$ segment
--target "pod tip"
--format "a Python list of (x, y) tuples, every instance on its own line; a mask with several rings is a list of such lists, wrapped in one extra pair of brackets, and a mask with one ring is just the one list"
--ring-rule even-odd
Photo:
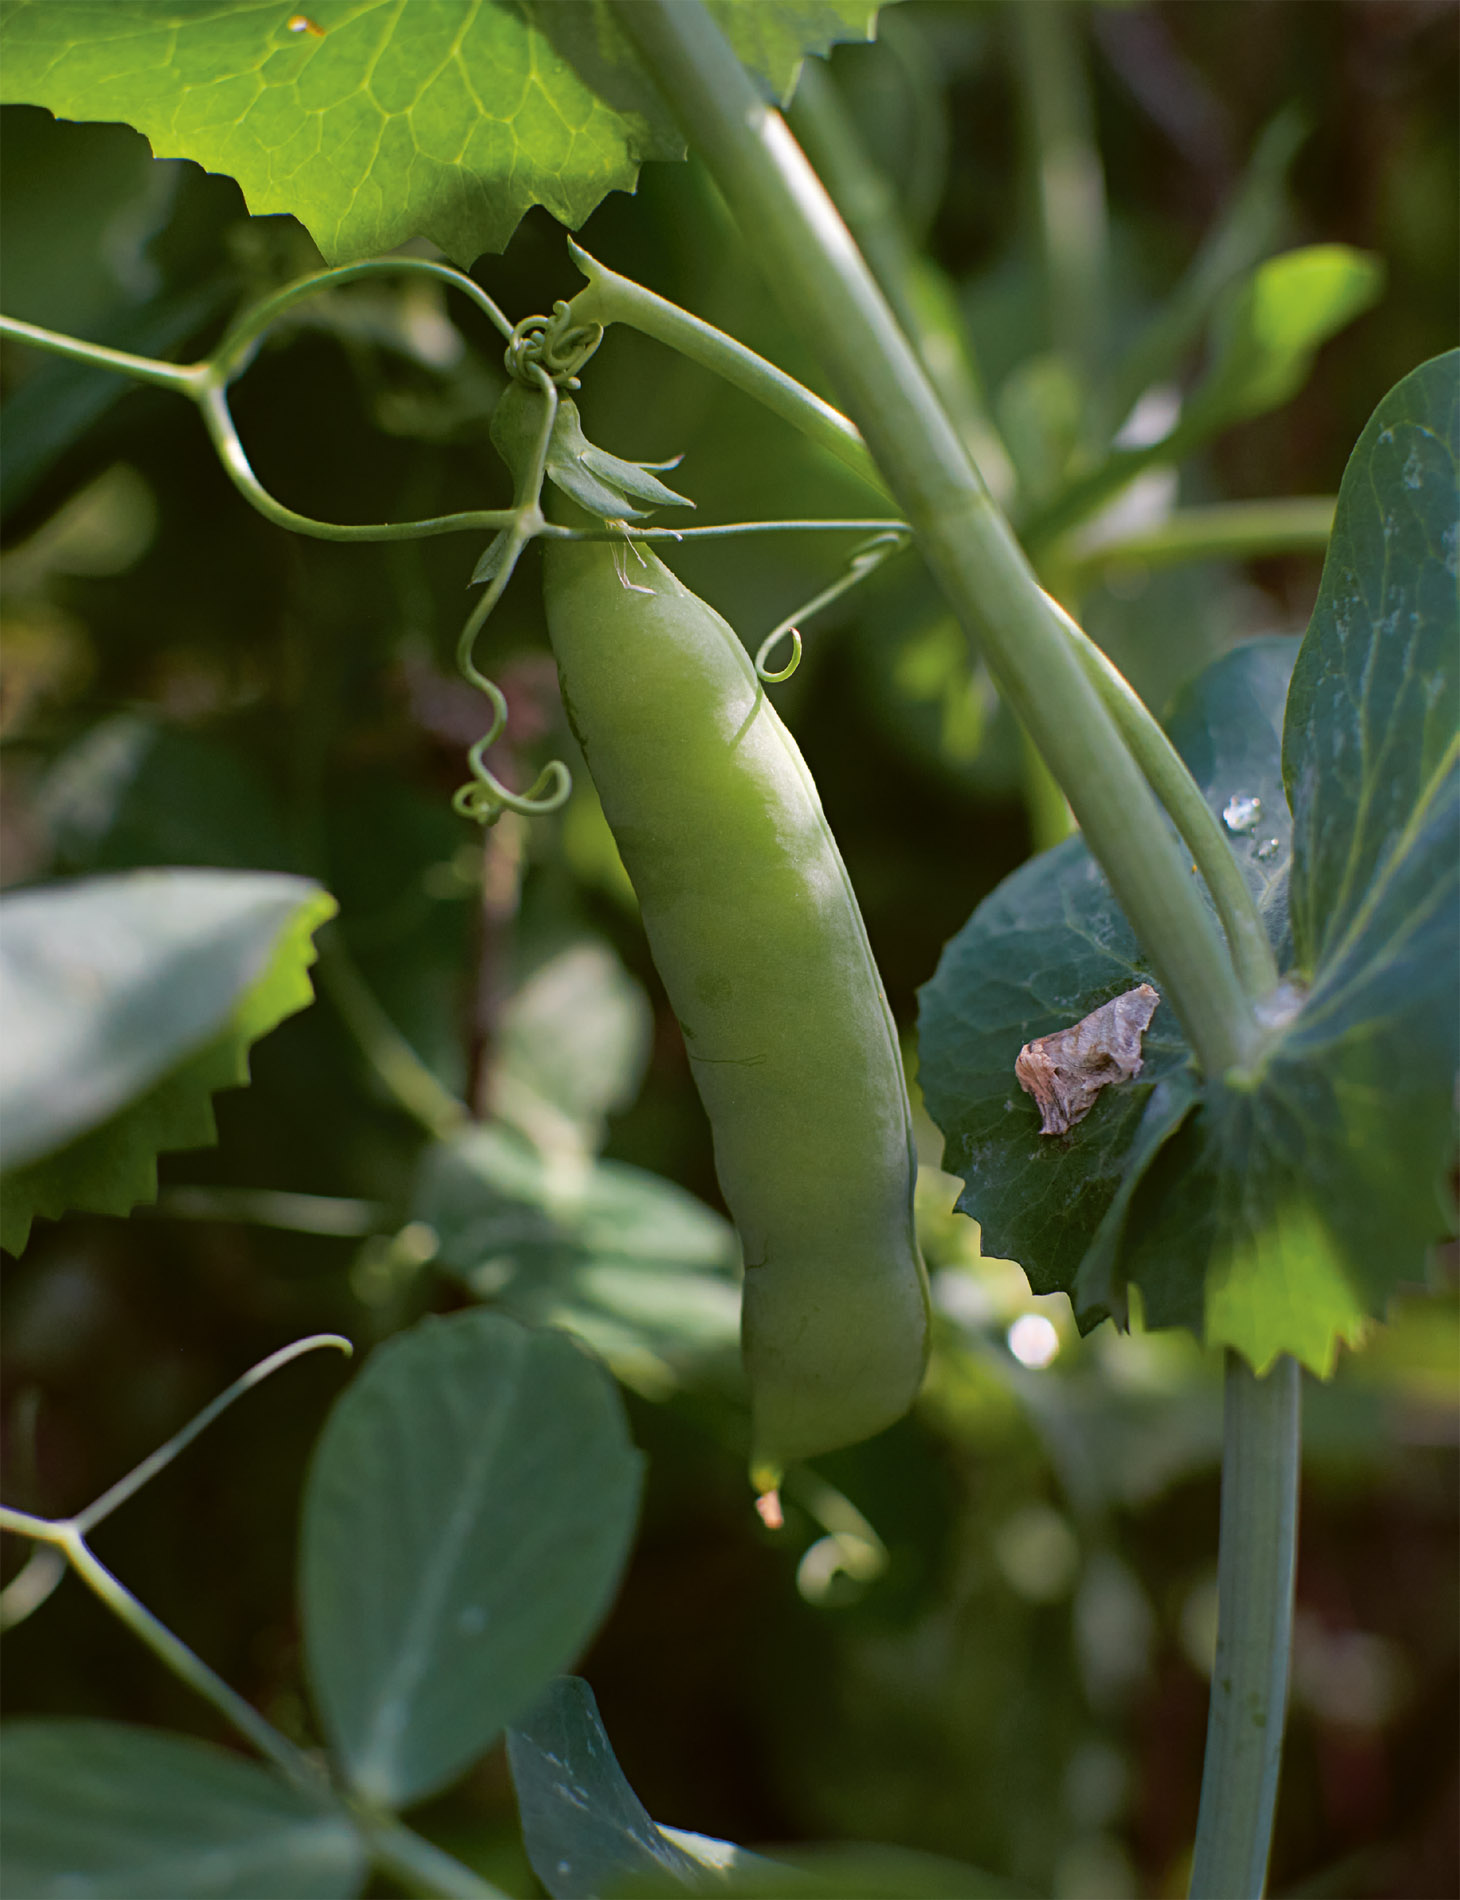
[(750, 1476), (752, 1484), (757, 1493), (755, 1508), (762, 1521), (768, 1529), (775, 1531), (783, 1527), (784, 1519), (779, 1490), (779, 1485), (783, 1474), (779, 1466), (758, 1462), (752, 1464)]

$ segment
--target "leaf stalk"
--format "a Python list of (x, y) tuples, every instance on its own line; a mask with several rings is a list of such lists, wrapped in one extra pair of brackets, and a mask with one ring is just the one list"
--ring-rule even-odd
[(1240, 1355), (1229, 1350), (1226, 1360), (1219, 1566), (1219, 1622), (1190, 1900), (1260, 1900), (1265, 1888), (1281, 1756), (1292, 1635), (1300, 1454), (1300, 1370), (1294, 1358), (1282, 1356), (1265, 1377), (1258, 1378)]

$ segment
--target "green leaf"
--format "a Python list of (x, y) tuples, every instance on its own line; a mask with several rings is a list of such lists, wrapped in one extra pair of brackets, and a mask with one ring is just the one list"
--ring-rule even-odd
[(216, 1139), (210, 1095), (248, 1081), (247, 1049), (278, 1022), (311, 1002), (312, 933), (335, 911), (334, 900), (308, 879), (264, 873), (173, 870), (83, 880), (8, 894), (0, 903), (0, 1102), (7, 1154), (0, 1242), (13, 1253), (24, 1247), (34, 1215), (55, 1218), (70, 1209), (119, 1214), (156, 1195), (156, 1155), (163, 1150), (204, 1145)]
[(637, 1093), (647, 1064), (653, 1025), (652, 1010), (642, 987), (629, 976), (615, 953), (600, 939), (583, 936), (560, 947), (527, 976), (505, 1005), (498, 1028), (492, 1079), (493, 1108), (531, 1135), (562, 1129), (590, 1153), (601, 1144), (607, 1115), (629, 1107)]
[(1323, 244), (1283, 253), (1262, 263), (1235, 294), (1215, 324), (1212, 365), (1189, 401), (1176, 434), (1184, 441), (1280, 406), (1304, 386), (1317, 348), (1374, 304), (1382, 294), (1385, 271), (1380, 258), (1340, 244)]
[(1104, 884), (1077, 840), (1022, 868), (973, 915), (924, 993), (922, 1084), (967, 1189), (958, 1205), (984, 1221), (984, 1248), (1020, 1259), (1037, 1290), (1072, 1289), (1087, 1322), (1139, 1284), (1148, 1318), (1238, 1348), (1260, 1371), (1285, 1351), (1326, 1375), (1341, 1341), (1356, 1342), (1403, 1282), (1423, 1279), (1428, 1249), (1454, 1218), (1439, 1189), (1452, 1154), (1453, 1089), (1460, 1039), (1454, 977), (1460, 885), (1460, 612), (1457, 608), (1456, 460), (1460, 460), (1459, 355), (1419, 369), (1385, 399), (1359, 441), (1345, 475), (1323, 587), (1293, 673), (1280, 752), (1276, 718), (1283, 667), (1276, 642), (1240, 649), (1205, 672), (1176, 708), (1171, 730), (1257, 891), (1287, 982), (1265, 1008), (1269, 1038), (1251, 1072), (1206, 1082), (1193, 1108), (1179, 1043), (1148, 1034), (1146, 1070), (1136, 1083), (1106, 1091), (1087, 1120), (1059, 1141), (1031, 1136), (1035, 1110), (1011, 1089), (1014, 1052), (1026, 1037), (1068, 1024), (1137, 978), (1140, 960)]
[[(642, 160), (680, 156), (682, 145), (661, 100), (640, 70), (602, 0), (453, 0), (452, 4), (401, 6), (398, 0), (314, 0), (297, 14), (271, 0), (194, 0), (185, 8), (158, 9), (153, 0), (12, 0), (4, 7), (0, 99), (43, 105), (62, 118), (128, 121), (148, 136), (157, 157), (185, 157), (237, 179), (253, 214), (287, 212), (299, 217), (331, 264), (390, 250), (416, 236), (428, 237), (461, 266), (505, 245), (523, 214), (537, 203), (575, 229), (610, 190), (633, 190)], [(743, 58), (786, 97), (804, 53), (871, 32), (872, 1), (715, 0), (714, 10)]]
[(362, 1889), (369, 1857), (347, 1813), (324, 1796), (316, 1802), (264, 1769), (208, 1744), (121, 1723), (35, 1720), (10, 1724), (0, 1739), (0, 1771), (6, 1794), (0, 1817), (0, 1880), (15, 1900), (183, 1900), (344, 1900)]
[(621, 1403), (607, 1375), (560, 1333), (532, 1331), (499, 1314), (474, 1311), (422, 1323), (379, 1348), (331, 1414), (312, 1461), (305, 1498), (301, 1574), (305, 1648), (316, 1701), (342, 1770), (358, 1794), (393, 1809), (409, 1805), (455, 1780), (589, 1640), (612, 1598), (630, 1542), (638, 1498), (640, 1457), (630, 1444)]
[(1297, 975), (1312, 987), (1250, 1078), (1217, 1094), (1162, 1155), (1139, 1198), (1128, 1271), (1154, 1292), (1156, 1314), (1187, 1315), (1186, 1295), (1168, 1287), (1177, 1241), (1211, 1251), (1203, 1305), (1207, 1338), (1236, 1346), (1260, 1369), (1282, 1350), (1327, 1373), (1339, 1338), (1354, 1342), (1404, 1282), (1423, 1281), (1429, 1249), (1454, 1222), (1442, 1179), (1454, 1156), (1453, 1111), (1460, 1028), (1455, 981), (1460, 879), (1460, 612), (1457, 596), (1456, 466), (1460, 459), (1460, 352), (1417, 369), (1384, 399), (1360, 439), (1344, 476), (1322, 588), (1292, 679), (1282, 757), (1293, 814), (1292, 913)]
[(647, 1871), (664, 1874), (668, 1891), (701, 1891), (700, 1865), (665, 1836), (639, 1802), (615, 1757), (588, 1683), (566, 1676), (552, 1683), (524, 1721), (508, 1731), (508, 1755), (529, 1862), (552, 1900), (592, 1900), (627, 1877)]
[(1361, 436), (1344, 479), (1314, 617), (1293, 676), (1283, 743), (1283, 771), (1296, 816), (1292, 905), (1299, 966), (1305, 974), (1339, 954), (1342, 939), (1365, 927), (1358, 915), (1384, 888), (1386, 868), (1397, 852), (1413, 851), (1411, 832), (1439, 791), (1460, 719), (1460, 670), (1456, 653), (1457, 498), (1457, 403), (1460, 399), (1460, 352), (1452, 352), (1417, 369), (1385, 399)]
[(739, 1251), (730, 1225), (676, 1185), (629, 1165), (560, 1152), (549, 1160), (512, 1129), (476, 1127), (426, 1150), (413, 1200), (411, 1216), (436, 1231), (439, 1263), (458, 1275), (477, 1297), (494, 1301), (523, 1319), (570, 1330), (599, 1353), (620, 1379), (649, 1398), (663, 1399), (707, 1363), (731, 1364), (738, 1347), (740, 1298), (733, 1274)]

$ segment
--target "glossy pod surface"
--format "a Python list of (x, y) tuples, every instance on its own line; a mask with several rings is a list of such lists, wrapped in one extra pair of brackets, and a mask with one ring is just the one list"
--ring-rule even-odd
[(607, 543), (555, 543), (545, 551), (545, 601), (566, 706), (639, 901), (651, 950), (677, 1016), (712, 1128), (718, 1177), (741, 1237), (746, 1267), (742, 1333), (753, 1411), (752, 1467), (758, 1484), (775, 1483), (782, 1465), (872, 1436), (907, 1411), (921, 1382), (927, 1350), (927, 1284), (912, 1225), (915, 1147), (895, 1031), (855, 898), (807, 768), (731, 627), (646, 550)]

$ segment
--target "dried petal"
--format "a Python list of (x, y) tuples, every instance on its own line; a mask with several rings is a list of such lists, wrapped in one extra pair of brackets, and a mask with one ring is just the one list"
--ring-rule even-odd
[(1032, 1041), (1021, 1049), (1015, 1063), (1015, 1077), (1041, 1110), (1041, 1134), (1064, 1134), (1087, 1114), (1101, 1088), (1134, 1078), (1142, 1069), (1141, 1040), (1161, 999), (1153, 986), (1144, 983), (1097, 1008), (1072, 1027)]

